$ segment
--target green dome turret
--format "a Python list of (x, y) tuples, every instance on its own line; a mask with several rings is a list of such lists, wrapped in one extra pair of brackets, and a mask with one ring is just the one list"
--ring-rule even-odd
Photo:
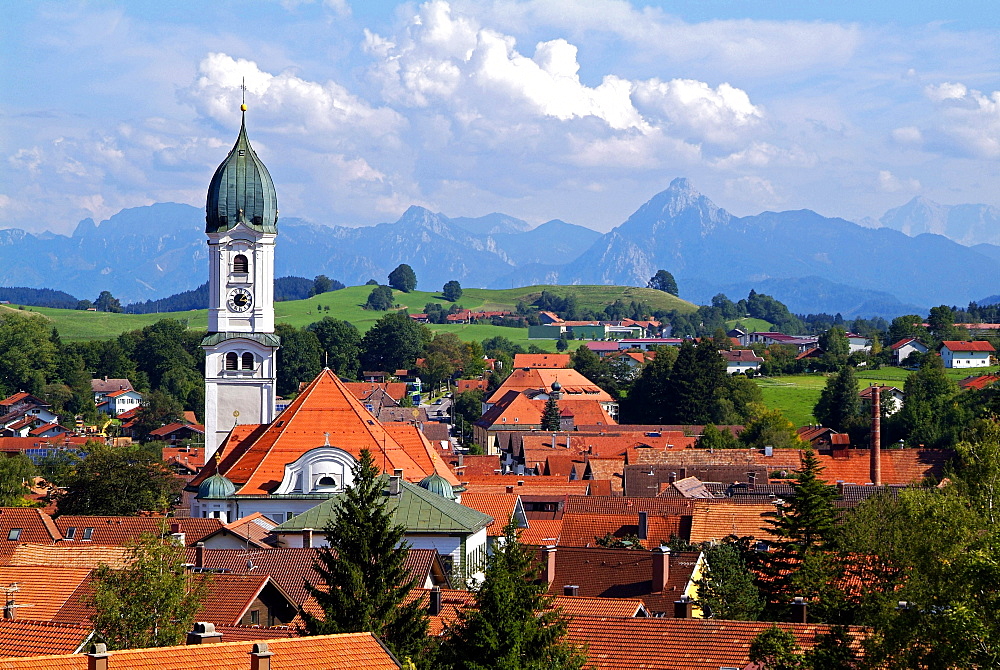
[(233, 228), (241, 222), (260, 233), (275, 233), (278, 215), (276, 193), (269, 173), (252, 148), (247, 137), (244, 117), (236, 144), (227, 157), (217, 169), (209, 185), (206, 208), (206, 233), (223, 233)]
[(455, 500), (456, 496), (452, 485), (444, 478), (437, 473), (433, 473), (420, 481), (417, 485), (422, 488), (450, 500)]
[(207, 499), (226, 498), (236, 493), (236, 487), (232, 481), (217, 472), (203, 481), (198, 488), (197, 498), (202, 499)]

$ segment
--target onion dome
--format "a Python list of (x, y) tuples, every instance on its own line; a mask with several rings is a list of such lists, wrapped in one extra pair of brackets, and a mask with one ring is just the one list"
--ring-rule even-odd
[(557, 392), (561, 391), (562, 387), (562, 386), (558, 381), (554, 381), (552, 385), (551, 386), (551, 390), (555, 392)]
[(450, 500), (457, 499), (452, 486), (445, 478), (436, 473), (434, 473), (421, 480), (417, 485), (422, 488)]
[(225, 498), (235, 494), (236, 488), (233, 482), (219, 473), (216, 473), (202, 481), (198, 488), (197, 498), (201, 499), (212, 498)]
[(247, 137), (244, 116), (238, 138), (235, 145), (227, 157), (218, 167), (209, 185), (206, 208), (206, 233), (223, 233), (242, 223), (261, 233), (275, 233), (278, 216), (276, 193), (269, 173), (252, 148)]

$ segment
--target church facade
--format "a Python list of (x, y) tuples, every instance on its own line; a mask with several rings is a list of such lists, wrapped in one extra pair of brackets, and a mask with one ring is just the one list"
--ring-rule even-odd
[(208, 334), (201, 344), (206, 356), (205, 391), (205, 456), (210, 459), (234, 426), (242, 424), (266, 424), (274, 420), (276, 392), (276, 353), (281, 341), (274, 334), (273, 286), (274, 282), (274, 256), (278, 214), (276, 194), (271, 177), (248, 141), (244, 116), (236, 143), (216, 171), (209, 185), (206, 207), (206, 232), (209, 250), (209, 289)]

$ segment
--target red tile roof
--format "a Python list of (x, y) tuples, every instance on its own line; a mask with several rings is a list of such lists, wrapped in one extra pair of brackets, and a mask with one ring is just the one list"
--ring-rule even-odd
[(460, 479), (497, 474), (501, 468), (499, 455), (467, 455), (463, 457), (463, 466), (457, 469), (458, 474)]
[(513, 372), (489, 399), (488, 403), (496, 402), (505, 395), (507, 391), (514, 390), (521, 392), (529, 390), (539, 390), (547, 392), (551, 389), (553, 383), (557, 381), (562, 385), (563, 401), (576, 396), (607, 402), (614, 400), (609, 394), (574, 369), (570, 368), (559, 369), (515, 368)]
[(404, 382), (387, 382), (383, 383), (367, 382), (343, 382), (344, 387), (359, 400), (364, 401), (370, 397), (375, 391), (380, 390), (384, 392), (397, 402), (400, 402), (407, 393), (407, 384)]
[[(774, 625), (791, 632), (802, 649), (811, 649), (819, 637), (829, 632), (829, 625), (731, 621), (712, 619), (636, 618), (585, 617), (578, 616), (570, 622), (568, 638), (573, 643), (587, 646), (589, 664), (596, 670), (718, 670), (722, 668), (748, 668), (750, 645), (757, 635)], [(855, 635), (861, 635), (860, 630), (855, 628), (850, 631)]]
[(493, 537), (503, 535), (503, 529), (513, 516), (519, 499), (518, 493), (472, 493), (466, 492), (461, 495), (461, 504), (491, 516), (494, 520), (487, 528), (487, 535)]
[(722, 541), (728, 536), (766, 538), (771, 536), (768, 530), (771, 526), (767, 522), (763, 514), (775, 511), (775, 506), (769, 502), (759, 503), (729, 503), (718, 501), (706, 502), (696, 501), (692, 515), (690, 541), (696, 544), (701, 542)]
[(989, 375), (971, 376), (966, 378), (957, 383), (962, 389), (969, 389), (980, 390), (990, 385), (1000, 381), (1000, 375), (994, 374), (987, 374)]
[(654, 515), (679, 515), (690, 514), (693, 509), (693, 501), (682, 498), (626, 497), (617, 496), (568, 496), (565, 507), (565, 513), (598, 514), (636, 514), (640, 511), (644, 511)]
[[(19, 543), (51, 544), (62, 537), (62, 533), (50, 516), (41, 510), (32, 508), (7, 507), (0, 509), (0, 552), (6, 553)], [(21, 529), (16, 540), (9, 540), (13, 529)]]
[(517, 353), (514, 358), (513, 365), (514, 369), (530, 368), (553, 369), (568, 368), (570, 363), (571, 358), (570, 354), (531, 354)]
[(521, 529), (519, 537), (521, 543), (527, 545), (540, 546), (557, 545), (561, 534), (562, 524), (562, 518), (557, 519), (528, 519), (528, 528)]
[[(397, 670), (401, 667), (372, 633), (348, 633), (344, 634), (266, 640), (267, 649), (274, 655), (270, 657), (270, 667), (275, 670)], [(251, 641), (224, 642), (214, 644), (127, 650), (111, 652), (108, 659), (108, 670), (200, 670), (204, 668), (215, 670), (245, 670), (250, 667), (248, 655), (253, 646)], [(87, 670), (88, 658), (83, 654), (55, 656), (39, 656), (20, 659), (0, 659), (0, 670)]]
[(912, 342), (916, 342), (922, 345), (916, 338), (908, 337), (900, 340), (891, 345), (890, 349), (895, 351)]
[(994, 352), (995, 348), (988, 341), (942, 341), (942, 348), (946, 348), (954, 352)]
[[(43, 569), (33, 566), (2, 566), (0, 570), (0, 585), (5, 586), (16, 583), (19, 591), (12, 594), (19, 607), (18, 616), (43, 621), (52, 621), (78, 588), (89, 579), (91, 572), (90, 568), (71, 568), (47, 566)], [(72, 621), (69, 623), (82, 623), (82, 621)]]
[[(4, 657), (26, 657), (53, 654), (73, 654), (91, 634), (91, 627), (32, 620), (19, 618), (15, 620), (0, 619), (0, 654)], [(19, 616), (24, 616), (28, 610), (20, 610)]]
[[(67, 528), (76, 528), (76, 541), (97, 545), (124, 545), (135, 541), (145, 534), (163, 536), (171, 534), (171, 526), (177, 523), (181, 532), (185, 534), (185, 543), (191, 547), (205, 537), (223, 528), (223, 524), (219, 519), (207, 518), (180, 518), (156, 516), (135, 517), (83, 516), (64, 515), (55, 520), (55, 525), (59, 528), (60, 537), (65, 537)], [(94, 528), (90, 541), (81, 540), (85, 528)]]
[[(227, 625), (234, 625), (238, 624), (255, 600), (272, 580), (267, 574), (245, 575), (222, 573), (212, 575), (196, 616), (197, 621), (216, 622)], [(289, 595), (289, 602), (293, 601)]]
[[(617, 538), (637, 535), (639, 530), (638, 513), (628, 515), (563, 513), (562, 525), (558, 546), (579, 547), (598, 547), (596, 540), (610, 534)], [(681, 520), (679, 516), (664, 516), (648, 515), (647, 520), (647, 539), (639, 540), (645, 548), (658, 547), (681, 535)]]
[(149, 432), (152, 437), (164, 437), (174, 432), (181, 430), (187, 430), (195, 433), (204, 434), (205, 430), (204, 426), (200, 424), (190, 424), (179, 422), (174, 422), (161, 427)]
[[(942, 477), (945, 465), (953, 456), (953, 452), (945, 450), (897, 449), (883, 449), (881, 451), (881, 476), (883, 484), (909, 484), (918, 482), (929, 476)], [(848, 483), (864, 484), (871, 481), (870, 470), (870, 452), (866, 449), (847, 449), (835, 457), (827, 454), (816, 454), (824, 469), (820, 477), (831, 484), (841, 481)]]
[(115, 568), (124, 567), (133, 561), (133, 552), (129, 547), (92, 545), (83, 543), (61, 543), (57, 545), (49, 544), (20, 544), (7, 556), (2, 559), (5, 566), (42, 566), (81, 569), (94, 569), (103, 563)]

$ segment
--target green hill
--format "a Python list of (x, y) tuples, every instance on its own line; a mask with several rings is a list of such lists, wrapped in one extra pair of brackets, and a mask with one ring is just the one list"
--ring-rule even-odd
[[(467, 309), (513, 310), (519, 300), (529, 304), (546, 289), (560, 296), (575, 295), (580, 308), (600, 309), (618, 299), (628, 302), (635, 300), (648, 304), (655, 310), (695, 311), (696, 306), (664, 292), (645, 288), (610, 286), (563, 286), (541, 285), (500, 290), (466, 289), (458, 303)], [(107, 339), (127, 331), (141, 328), (164, 318), (184, 320), (192, 330), (207, 329), (207, 310), (137, 315), (32, 307), (25, 309), (45, 317), (57, 328), (62, 339), (69, 341)], [(328, 316), (348, 321), (364, 332), (386, 313), (366, 310), (362, 308), (371, 290), (371, 286), (356, 286), (323, 294), (304, 300), (275, 303), (275, 322), (302, 327)], [(458, 324), (454, 325), (430, 325), (433, 331), (454, 332), (465, 341), (478, 340), (501, 335), (527, 347), (527, 329)], [(415, 291), (409, 294), (393, 291), (396, 303), (411, 312), (421, 312), (429, 301), (450, 305), (438, 292)], [(551, 348), (555, 344), (544, 340), (531, 342), (543, 348)]]

